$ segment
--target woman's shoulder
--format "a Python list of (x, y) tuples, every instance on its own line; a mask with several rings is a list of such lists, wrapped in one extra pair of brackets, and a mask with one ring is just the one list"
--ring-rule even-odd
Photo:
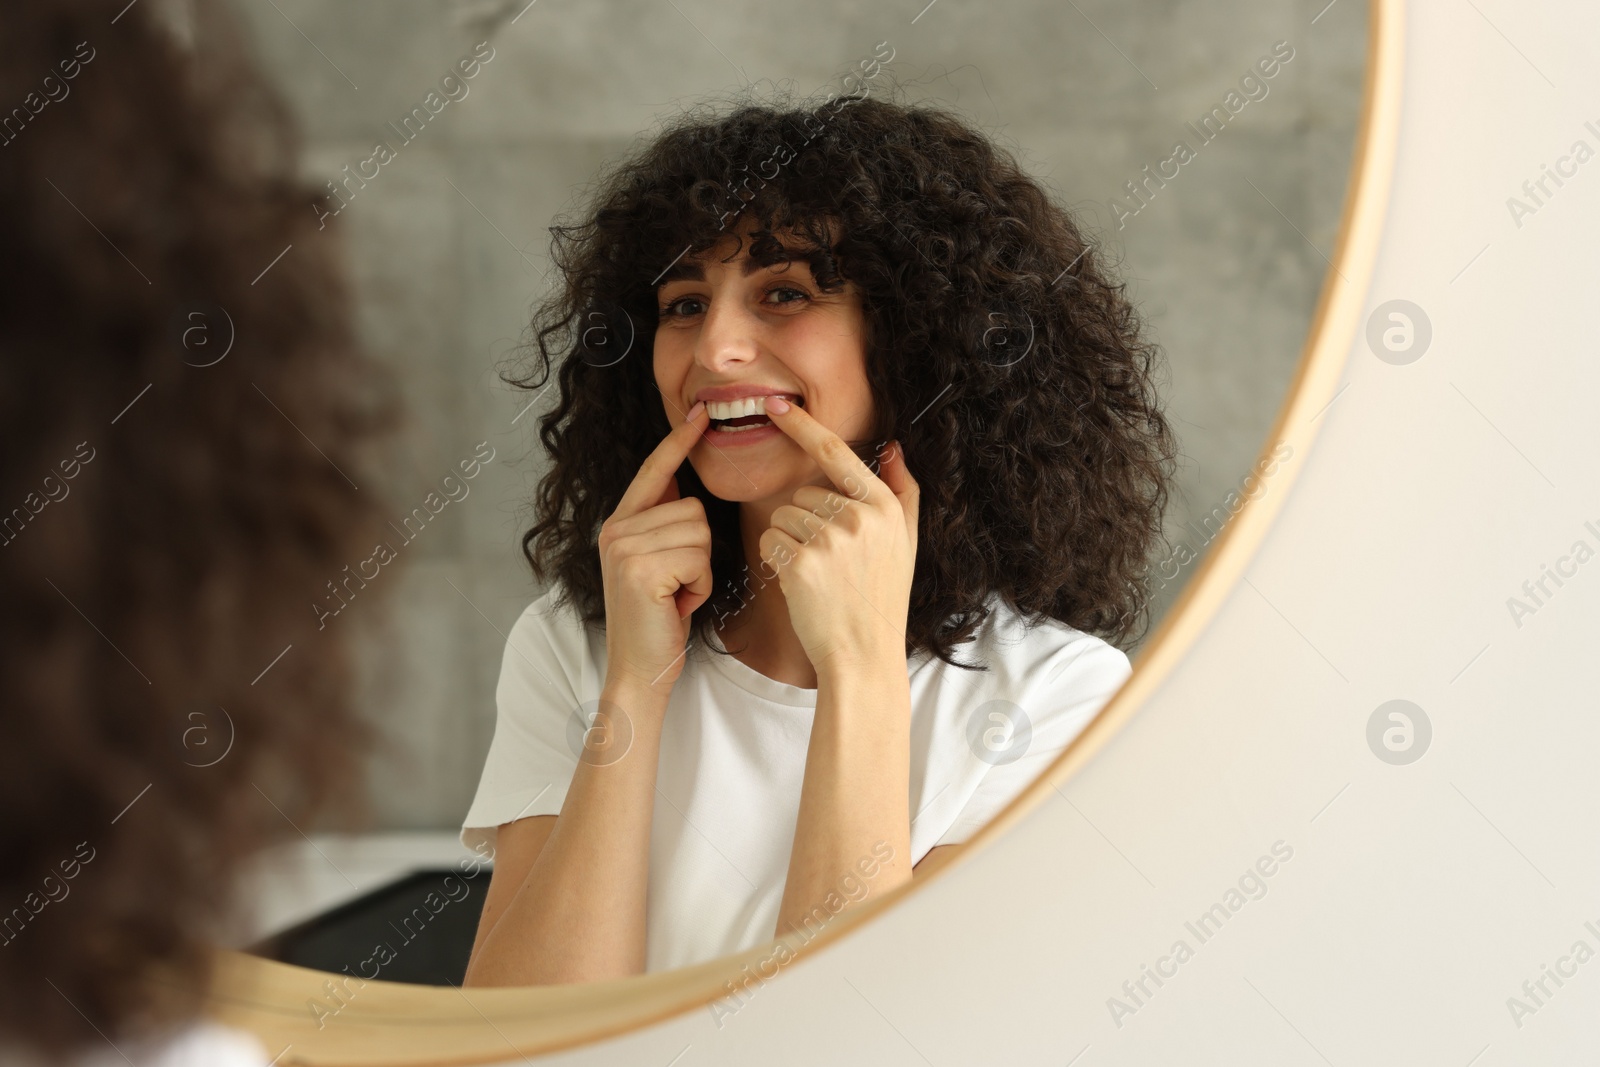
[(507, 634), (501, 683), (552, 683), (560, 677), (566, 687), (579, 688), (584, 677), (593, 671), (596, 657), (604, 654), (604, 631), (584, 620), (580, 606), (567, 593), (566, 588), (558, 581), (553, 583), (522, 610)]
[[(122, 1067), (132, 1061), (148, 1067), (268, 1067), (268, 1056), (262, 1045), (252, 1034), (202, 1018), (174, 1035), (158, 1040), (119, 1038), (117, 1044), (92, 1045), (64, 1062), (71, 1067)], [(21, 1050), (0, 1044), (0, 1061), (16, 1067), (45, 1067), (47, 1062)]]
[(561, 581), (557, 579), (525, 606), (513, 626), (512, 636), (513, 640), (520, 634), (526, 637), (538, 633), (563, 641), (584, 641), (597, 626), (584, 620), (580, 605)]
[(142, 1061), (156, 1067), (261, 1067), (266, 1065), (266, 1052), (258, 1040), (250, 1033), (202, 1019), (163, 1049), (156, 1059)]
[[(1064, 674), (1078, 680), (1118, 685), (1133, 672), (1127, 654), (1106, 640), (1049, 616), (1032, 616), (1020, 610), (999, 592), (993, 592), (985, 602), (989, 614), (975, 629), (972, 640), (955, 648), (955, 657), (963, 662), (987, 665), (995, 683), (1008, 688), (1033, 688), (1061, 680)], [(934, 660), (938, 666), (955, 669), (939, 661)]]
[(545, 620), (547, 624), (570, 625), (581, 623), (581, 615), (577, 604), (564, 583), (557, 579), (552, 582), (524, 608), (519, 620)]

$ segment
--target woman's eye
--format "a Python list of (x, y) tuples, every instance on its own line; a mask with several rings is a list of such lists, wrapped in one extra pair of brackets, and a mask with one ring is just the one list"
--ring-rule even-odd
[(691, 304), (700, 303), (699, 298), (686, 296), (670, 302), (660, 308), (660, 314), (662, 318), (677, 317), (685, 317), (677, 312), (676, 309), (687, 303)]
[[(660, 307), (660, 317), (664, 319), (673, 317), (684, 318), (698, 314), (700, 309), (692, 306), (704, 304), (700, 297), (683, 296)], [(792, 286), (779, 286), (767, 292), (768, 303), (774, 305), (784, 305), (811, 298), (806, 291)], [(792, 299), (770, 300), (770, 298), (779, 294), (791, 294)], [(686, 305), (692, 305), (688, 310), (681, 310)]]
[[(780, 293), (791, 293), (803, 299), (809, 298), (809, 294), (802, 290), (793, 287), (783, 286), (769, 291), (768, 295), (771, 296)], [(790, 303), (795, 301), (784, 300), (778, 302), (785, 304)]]

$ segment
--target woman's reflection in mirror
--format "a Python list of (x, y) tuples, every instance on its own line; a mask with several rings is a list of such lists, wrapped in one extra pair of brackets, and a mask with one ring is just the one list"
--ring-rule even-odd
[(1078, 734), (1131, 672), (1121, 642), (1147, 627), (1146, 561), (1157, 543), (1176, 444), (1154, 388), (1160, 361), (1123, 289), (1072, 216), (988, 136), (945, 109), (901, 102), (874, 86), (816, 107), (750, 100), (687, 112), (604, 176), (583, 218), (552, 229), (558, 285), (533, 322), (534, 352), (509, 378), (533, 392), (556, 385), (539, 433), (550, 458), (522, 549), (546, 590), (519, 618), (504, 648), (495, 734), (462, 838), (496, 853), (496, 866), (466, 980), (480, 986), (590, 981), (685, 965), (789, 936), (806, 941), (854, 900), (836, 889), (849, 876), (878, 896), (933, 868), (1006, 805)]

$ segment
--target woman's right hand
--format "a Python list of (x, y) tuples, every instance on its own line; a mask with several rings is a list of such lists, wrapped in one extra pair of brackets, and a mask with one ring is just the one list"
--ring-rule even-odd
[(703, 401), (690, 408), (683, 423), (674, 428), (645, 460), (613, 513), (603, 522), (598, 539), (606, 613), (607, 683), (623, 681), (669, 692), (682, 670), (692, 614), (712, 593), (711, 532), (701, 500), (681, 497), (675, 474), (710, 424)]

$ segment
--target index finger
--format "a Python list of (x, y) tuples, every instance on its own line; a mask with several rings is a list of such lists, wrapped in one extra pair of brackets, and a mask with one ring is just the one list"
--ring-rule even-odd
[(815, 460), (838, 489), (854, 499), (865, 500), (871, 495), (875, 484), (888, 492), (887, 487), (838, 435), (818, 421), (801, 406), (785, 402), (787, 411), (775, 411), (769, 398), (766, 409), (769, 419), (793, 439)]
[(673, 482), (675, 474), (709, 425), (705, 402), (699, 401), (689, 409), (684, 422), (675, 427), (656, 447), (646, 459), (625, 492), (614, 513), (617, 518), (630, 517), (656, 505)]

